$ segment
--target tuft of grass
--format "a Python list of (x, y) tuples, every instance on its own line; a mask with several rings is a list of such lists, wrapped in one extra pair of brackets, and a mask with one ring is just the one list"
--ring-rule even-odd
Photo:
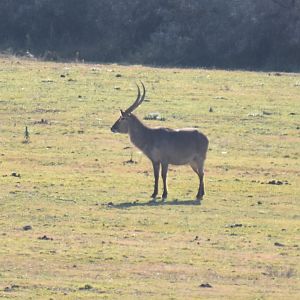
[(158, 113), (156, 112), (154, 113), (150, 113), (144, 117), (144, 120), (154, 120), (161, 121), (165, 121), (167, 120)]

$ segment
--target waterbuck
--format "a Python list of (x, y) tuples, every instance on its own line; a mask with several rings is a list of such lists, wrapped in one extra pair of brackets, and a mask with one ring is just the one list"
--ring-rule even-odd
[(164, 201), (167, 197), (167, 174), (169, 164), (176, 165), (184, 165), (189, 164), (197, 174), (200, 182), (196, 200), (200, 202), (204, 194), (204, 163), (208, 147), (208, 140), (206, 136), (195, 129), (177, 129), (175, 130), (161, 127), (157, 128), (150, 128), (144, 124), (132, 113), (145, 99), (146, 91), (144, 84), (141, 82), (143, 90), (142, 96), (138, 85), (137, 84), (138, 92), (137, 97), (133, 104), (128, 108), (125, 111), (121, 110), (121, 115), (110, 130), (115, 133), (120, 133), (129, 134), (131, 142), (145, 154), (152, 161), (155, 182), (154, 187), (154, 191), (151, 197), (155, 200), (158, 193), (158, 185), (160, 168), (161, 166), (161, 174), (163, 181), (163, 189), (162, 200)]

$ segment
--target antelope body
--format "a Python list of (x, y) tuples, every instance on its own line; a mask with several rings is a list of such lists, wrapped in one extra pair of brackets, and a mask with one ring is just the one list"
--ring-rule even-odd
[(169, 164), (174, 165), (184, 165), (189, 164), (199, 177), (199, 187), (196, 199), (200, 201), (203, 197), (204, 193), (204, 163), (208, 147), (208, 140), (205, 135), (194, 129), (177, 129), (175, 130), (167, 128), (150, 128), (141, 122), (132, 112), (135, 109), (142, 103), (145, 97), (146, 91), (143, 83), (141, 83), (143, 88), (143, 94), (141, 97), (139, 85), (138, 87), (138, 94), (134, 103), (126, 110), (121, 112), (121, 115), (110, 130), (115, 133), (124, 133), (129, 134), (131, 142), (145, 154), (152, 161), (155, 182), (154, 187), (154, 191), (151, 197), (155, 199), (158, 193), (158, 189), (159, 173), (161, 168), (161, 174), (163, 181), (163, 189), (162, 200), (166, 199), (168, 194), (167, 187), (167, 174)]

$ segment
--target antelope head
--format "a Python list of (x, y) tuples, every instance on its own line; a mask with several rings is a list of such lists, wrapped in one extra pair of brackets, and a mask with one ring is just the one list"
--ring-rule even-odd
[(121, 114), (119, 118), (111, 128), (111, 131), (115, 133), (128, 133), (129, 123), (132, 116), (132, 112), (142, 103), (145, 97), (146, 92), (144, 84), (141, 82), (143, 89), (143, 93), (141, 97), (141, 94), (140, 89), (138, 85), (136, 83), (138, 91), (137, 97), (133, 104), (125, 110), (126, 111), (120, 110)]

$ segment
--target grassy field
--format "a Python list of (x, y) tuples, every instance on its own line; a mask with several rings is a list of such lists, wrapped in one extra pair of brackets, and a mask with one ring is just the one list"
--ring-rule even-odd
[[(300, 180), (300, 75), (193, 69), (164, 69), (134, 66), (48, 63), (1, 57), (0, 65), (0, 299), (265, 299), (300, 299), (300, 293), (300, 212), (299, 208)], [(131, 145), (128, 136), (111, 134), (110, 127), (119, 116), (119, 109), (128, 107), (136, 97), (135, 83), (141, 79), (147, 87), (147, 100), (135, 113), (142, 119), (152, 113), (158, 113), (165, 121), (143, 121), (150, 126), (183, 127), (196, 127), (210, 138), (210, 147), (206, 164), (206, 195), (201, 206), (193, 202), (198, 186), (198, 178), (188, 166), (172, 167), (169, 173), (169, 199), (163, 204), (152, 205), (149, 201), (153, 186), (151, 162)], [(28, 126), (29, 137), (24, 136), (25, 126)]]

